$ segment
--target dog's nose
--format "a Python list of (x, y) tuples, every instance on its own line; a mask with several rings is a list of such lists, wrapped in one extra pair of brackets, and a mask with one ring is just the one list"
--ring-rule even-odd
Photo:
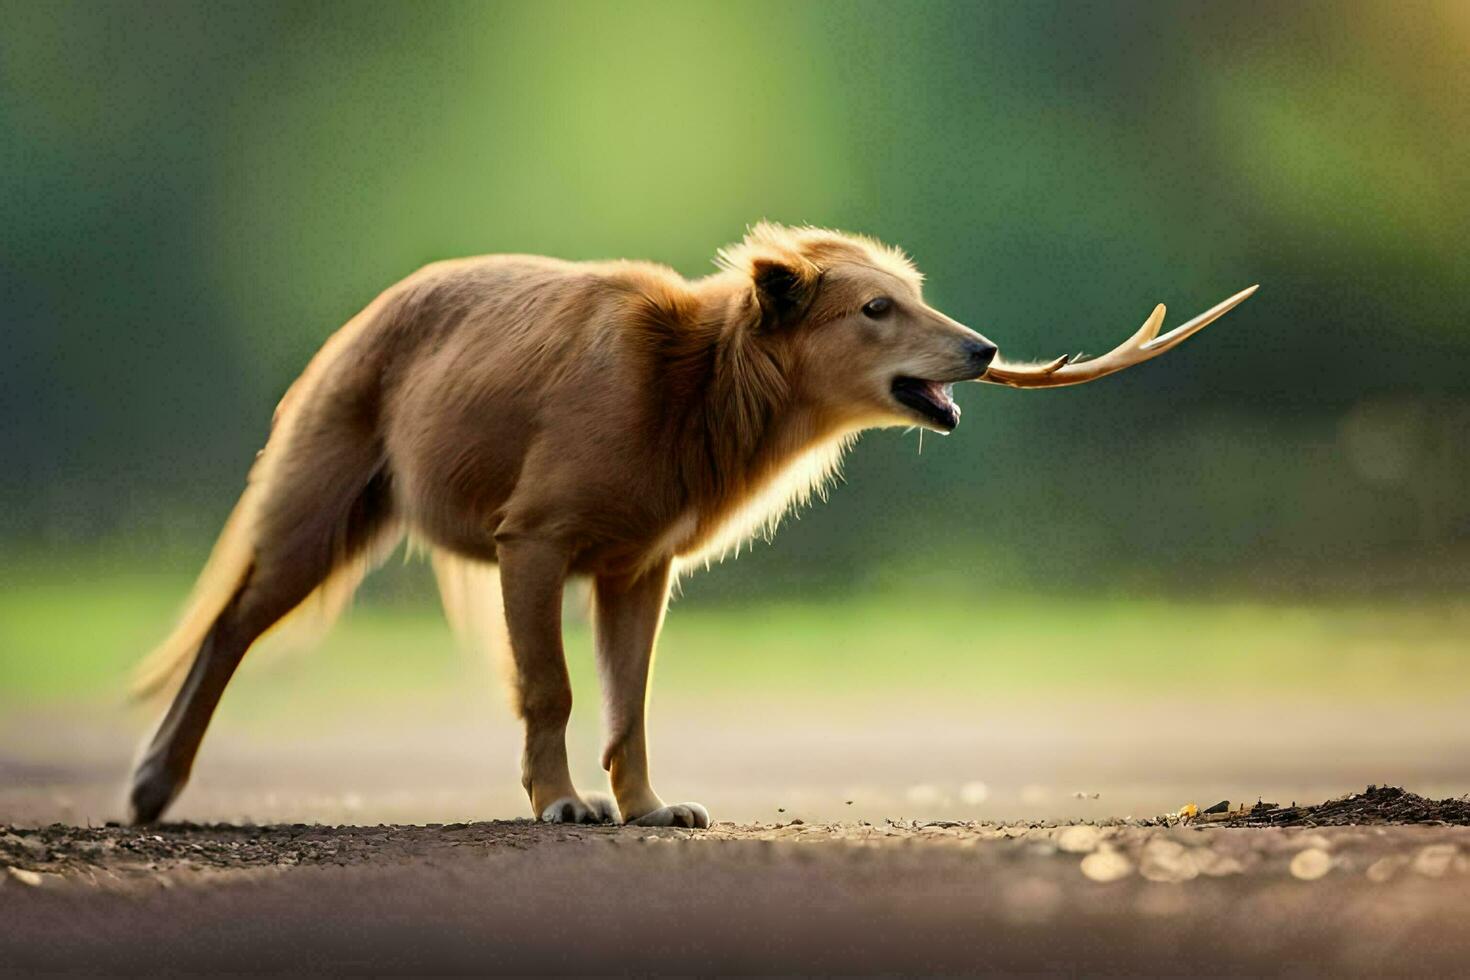
[(984, 374), (996, 355), (998, 350), (997, 346), (987, 341), (968, 341), (969, 358), (976, 376)]

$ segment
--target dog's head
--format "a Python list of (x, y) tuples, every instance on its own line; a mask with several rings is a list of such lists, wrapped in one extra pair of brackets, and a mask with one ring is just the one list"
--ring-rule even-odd
[(755, 226), (741, 243), (720, 253), (722, 265), (749, 278), (750, 329), (782, 366), (794, 398), (806, 401), (841, 428), (918, 424), (946, 434), (956, 427), (960, 412), (950, 393), (954, 382), (981, 378), (996, 354), (996, 345), (924, 303), (921, 276), (904, 254), (866, 238), (812, 228), (795, 229), (764, 223)]

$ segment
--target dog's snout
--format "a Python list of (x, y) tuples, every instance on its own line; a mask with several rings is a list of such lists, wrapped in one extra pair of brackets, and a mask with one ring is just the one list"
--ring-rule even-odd
[(988, 368), (996, 355), (998, 350), (997, 346), (987, 341), (981, 340), (967, 341), (968, 356), (977, 376), (983, 374)]

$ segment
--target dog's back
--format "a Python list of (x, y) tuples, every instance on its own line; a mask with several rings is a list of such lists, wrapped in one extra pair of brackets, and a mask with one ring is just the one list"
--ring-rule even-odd
[[(602, 506), (626, 497), (627, 486), (610, 495), (599, 480), (619, 480), (611, 467), (597, 464), (589, 453), (628, 463), (647, 427), (638, 425), (653, 396), (647, 334), (649, 318), (679, 301), (679, 277), (662, 267), (632, 263), (576, 263), (511, 254), (429, 265), (386, 291), (329, 339), (279, 404), (267, 444), (173, 634), (143, 663), (135, 690), (145, 695), (176, 682), (213, 623), (247, 582), (287, 580), (270, 607), (300, 606), (327, 620), (343, 607), (368, 569), (411, 528), (428, 543), (493, 561), (494, 529), (528, 464), (541, 476), (534, 492), (550, 503), (561, 486)], [(622, 473), (644, 474), (636, 465)]]

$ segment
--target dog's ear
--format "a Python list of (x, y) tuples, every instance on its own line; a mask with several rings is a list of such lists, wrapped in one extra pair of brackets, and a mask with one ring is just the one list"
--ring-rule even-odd
[(755, 294), (761, 313), (760, 325), (764, 328), (775, 328), (796, 322), (805, 314), (815, 296), (820, 274), (814, 265), (796, 256), (769, 257), (759, 256), (751, 261), (751, 273)]

